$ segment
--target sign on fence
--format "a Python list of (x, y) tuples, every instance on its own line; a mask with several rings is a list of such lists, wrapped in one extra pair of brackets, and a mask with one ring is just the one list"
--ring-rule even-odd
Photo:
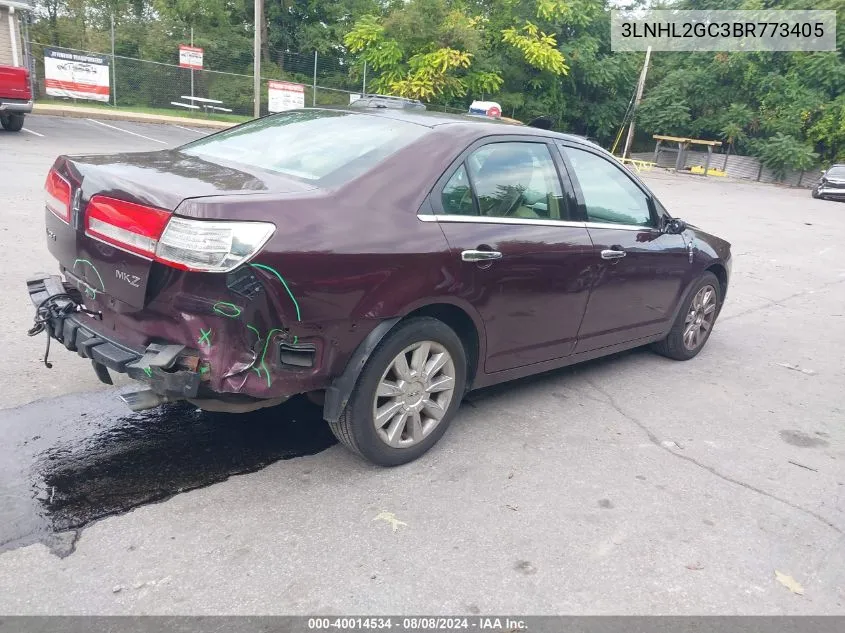
[(184, 45), (179, 45), (179, 63), (180, 67), (183, 67), (200, 70), (203, 68), (203, 55), (204, 51), (202, 48)]
[(268, 81), (268, 108), (269, 112), (278, 112), (305, 107), (305, 85), (281, 81)]
[(107, 57), (82, 54), (49, 48), (44, 48), (44, 70), (46, 94), (52, 96), (108, 102), (110, 97), (109, 84), (109, 61)]

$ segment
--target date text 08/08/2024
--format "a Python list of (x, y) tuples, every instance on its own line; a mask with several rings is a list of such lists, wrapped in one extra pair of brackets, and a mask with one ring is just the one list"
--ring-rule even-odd
[(462, 630), (519, 631), (527, 629), (524, 619), (505, 617), (444, 617), (436, 616), (400, 617), (383, 617), (327, 617), (309, 618), (307, 624), (309, 630), (389, 630), (394, 628), (406, 631), (439, 631)]

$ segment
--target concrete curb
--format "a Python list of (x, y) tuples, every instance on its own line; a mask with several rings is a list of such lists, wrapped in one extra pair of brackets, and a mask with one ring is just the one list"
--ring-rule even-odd
[(100, 108), (91, 108), (50, 104), (41, 104), (35, 103), (33, 110), (33, 114), (79, 118), (91, 118), (109, 120), (119, 120), (146, 123), (180, 124), (192, 127), (198, 127), (218, 129), (226, 129), (237, 124), (233, 122), (228, 122), (198, 119), (183, 117), (142, 113), (116, 110), (112, 111)]

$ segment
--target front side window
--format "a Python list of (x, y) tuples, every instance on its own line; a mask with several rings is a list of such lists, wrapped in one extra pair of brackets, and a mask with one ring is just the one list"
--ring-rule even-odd
[(588, 222), (592, 222), (644, 226), (652, 226), (653, 224), (647, 196), (626, 174), (623, 168), (591, 152), (566, 146), (561, 147), (568, 158), (581, 189), (585, 204)]
[(333, 183), (345, 182), (367, 171), (391, 154), (408, 145), (431, 130), (427, 127), (404, 121), (354, 113), (315, 109), (311, 110), (295, 110), (254, 120), (248, 123), (190, 143), (176, 149), (185, 154), (263, 169), (320, 185), (329, 180)]
[(443, 190), (441, 201), (444, 213), (454, 215), (477, 215), (487, 217), (558, 220), (567, 220), (571, 219), (561, 187), (557, 171), (547, 145), (542, 143), (520, 142), (503, 142), (489, 144), (473, 152), (451, 177)]

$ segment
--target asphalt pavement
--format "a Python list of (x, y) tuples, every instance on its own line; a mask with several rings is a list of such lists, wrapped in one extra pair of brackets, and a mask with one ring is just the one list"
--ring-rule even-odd
[(55, 348), (53, 370), (42, 365), (44, 339), (25, 336), (33, 315), (23, 282), (35, 272), (56, 270), (43, 237), (42, 182), (56, 154), (157, 149), (177, 145), (205, 133), (186, 127), (31, 116), (20, 134), (0, 133), (0, 234), (7, 260), (0, 276), (7, 300), (0, 304), (0, 408), (0, 614), (374, 614), (378, 613), (661, 614), (845, 614), (845, 268), (839, 247), (845, 240), (845, 204), (810, 199), (809, 191), (655, 171), (643, 175), (670, 212), (733, 242), (734, 270), (727, 302), (705, 350), (691, 362), (679, 363), (639, 350), (471, 394), (444, 439), (421, 460), (392, 470), (369, 466), (333, 443), (314, 408), (301, 401), (245, 418), (205, 415), (183, 405), (152, 414), (131, 414), (114, 401), (116, 390), (98, 383), (87, 361)]

